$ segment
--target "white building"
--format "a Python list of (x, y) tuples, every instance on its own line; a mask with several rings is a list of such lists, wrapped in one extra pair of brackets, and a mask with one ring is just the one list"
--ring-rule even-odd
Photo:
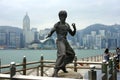
[(37, 28), (32, 28), (31, 30), (34, 34), (33, 33), (34, 37), (34, 41), (38, 41), (39, 39), (39, 31), (38, 33)]
[(99, 30), (99, 34), (103, 37), (105, 37), (105, 30)]
[(91, 35), (95, 37), (96, 35), (96, 31), (91, 31)]
[(34, 40), (34, 34), (30, 29), (30, 19), (27, 13), (26, 14), (23, 19), (23, 33), (25, 41), (25, 47)]
[(99, 49), (101, 49), (101, 41), (102, 43), (101, 39), (102, 41), (102, 36), (101, 35), (97, 35), (96, 38), (96, 47)]
[(39, 32), (41, 36), (45, 35), (49, 35), (48, 34), (50, 31), (51, 30), (47, 28), (43, 30), (40, 30)]

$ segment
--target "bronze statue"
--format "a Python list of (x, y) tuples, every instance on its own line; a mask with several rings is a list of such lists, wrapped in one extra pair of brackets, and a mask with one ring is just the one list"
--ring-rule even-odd
[(59, 15), (59, 17), (60, 21), (55, 24), (53, 28), (52, 28), (50, 32), (46, 38), (50, 37), (56, 30), (57, 38), (56, 44), (57, 46), (57, 57), (55, 66), (54, 70), (53, 77), (57, 77), (58, 76), (58, 72), (60, 69), (64, 71), (65, 73), (69, 72), (66, 70), (66, 66), (68, 63), (72, 63), (72, 62), (75, 56), (75, 52), (74, 51), (69, 44), (66, 37), (68, 33), (68, 32), (73, 36), (74, 36), (76, 32), (76, 27), (74, 22), (72, 25), (74, 29), (74, 31), (71, 30), (69, 24), (65, 22), (65, 21), (67, 17), (67, 12), (63, 10), (61, 11), (60, 11), (58, 15)]

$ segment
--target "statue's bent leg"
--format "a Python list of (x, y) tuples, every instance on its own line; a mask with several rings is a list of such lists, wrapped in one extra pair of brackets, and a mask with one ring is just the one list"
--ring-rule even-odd
[(66, 50), (65, 52), (66, 48), (65, 50), (65, 45), (63, 41), (57, 41), (57, 50), (58, 48), (57, 54), (57, 58), (55, 66), (55, 68), (54, 72), (53, 77), (57, 77), (58, 75), (58, 71), (64, 67), (65, 67), (65, 62), (64, 62), (66, 54)]

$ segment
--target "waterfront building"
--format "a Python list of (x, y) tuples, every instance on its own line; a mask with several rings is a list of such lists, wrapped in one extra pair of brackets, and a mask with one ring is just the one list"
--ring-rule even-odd
[(28, 47), (28, 48), (33, 49), (55, 49), (56, 47), (56, 45), (54, 39), (50, 38), (42, 40), (41, 40), (38, 42), (32, 42)]
[(102, 42), (101, 39), (102, 41), (102, 36), (100, 35), (96, 35), (96, 47), (99, 49), (101, 49), (102, 44), (101, 46)]
[(84, 48), (87, 47), (87, 40), (85, 36), (84, 36), (82, 40), (83, 42), (83, 46)]
[(92, 41), (91, 39), (92, 43), (91, 41), (92, 45), (92, 49), (96, 49), (96, 35), (97, 37), (96, 31), (91, 31), (91, 35)]
[(0, 31), (0, 46), (3, 46), (7, 44), (7, 33), (3, 31)]
[(120, 33), (117, 33), (117, 47), (120, 47)]
[(117, 45), (117, 39), (115, 38), (109, 38), (108, 41), (108, 48), (112, 49), (116, 49)]
[(40, 30), (39, 32), (40, 36), (40, 40), (46, 39), (45, 38), (45, 36), (47, 36), (49, 31), (51, 30), (47, 28), (43, 30)]
[(106, 38), (103, 38), (102, 36), (101, 45), (101, 49), (105, 49), (106, 47)]
[(93, 36), (96, 36), (96, 31), (91, 31), (91, 35)]
[(93, 47), (93, 41), (92, 43), (93, 39), (92, 36), (88, 34), (87, 36), (86, 34), (86, 43), (87, 41), (86, 45), (87, 43), (86, 47), (88, 47), (90, 49), (94, 48)]
[(34, 42), (38, 42), (39, 40), (39, 31), (38, 33), (37, 28), (32, 28), (31, 31), (33, 32), (34, 36)]
[(23, 39), (23, 34), (22, 29), (14, 27), (8, 26), (0, 26), (0, 48), (23, 48), (24, 47), (23, 42), (24, 44)]
[(25, 47), (29, 46), (27, 45), (30, 44), (34, 39), (34, 34), (30, 29), (30, 19), (27, 13), (26, 14), (23, 19), (23, 34), (25, 43)]
[(40, 40), (41, 44), (40, 47), (43, 49), (55, 49), (56, 47), (55, 40), (51, 38), (47, 38), (49, 39)]
[(99, 35), (102, 35), (100, 36), (105, 37), (105, 30), (99, 30)]

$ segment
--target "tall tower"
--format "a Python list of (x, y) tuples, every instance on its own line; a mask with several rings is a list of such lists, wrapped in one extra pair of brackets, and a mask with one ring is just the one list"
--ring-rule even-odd
[(23, 19), (23, 32), (25, 44), (25, 47), (29, 47), (28, 46), (33, 40), (33, 36), (34, 38), (33, 34), (30, 29), (30, 19), (27, 13), (26, 14)]
[(30, 31), (30, 19), (27, 13), (26, 14), (23, 19), (23, 30), (26, 31)]

